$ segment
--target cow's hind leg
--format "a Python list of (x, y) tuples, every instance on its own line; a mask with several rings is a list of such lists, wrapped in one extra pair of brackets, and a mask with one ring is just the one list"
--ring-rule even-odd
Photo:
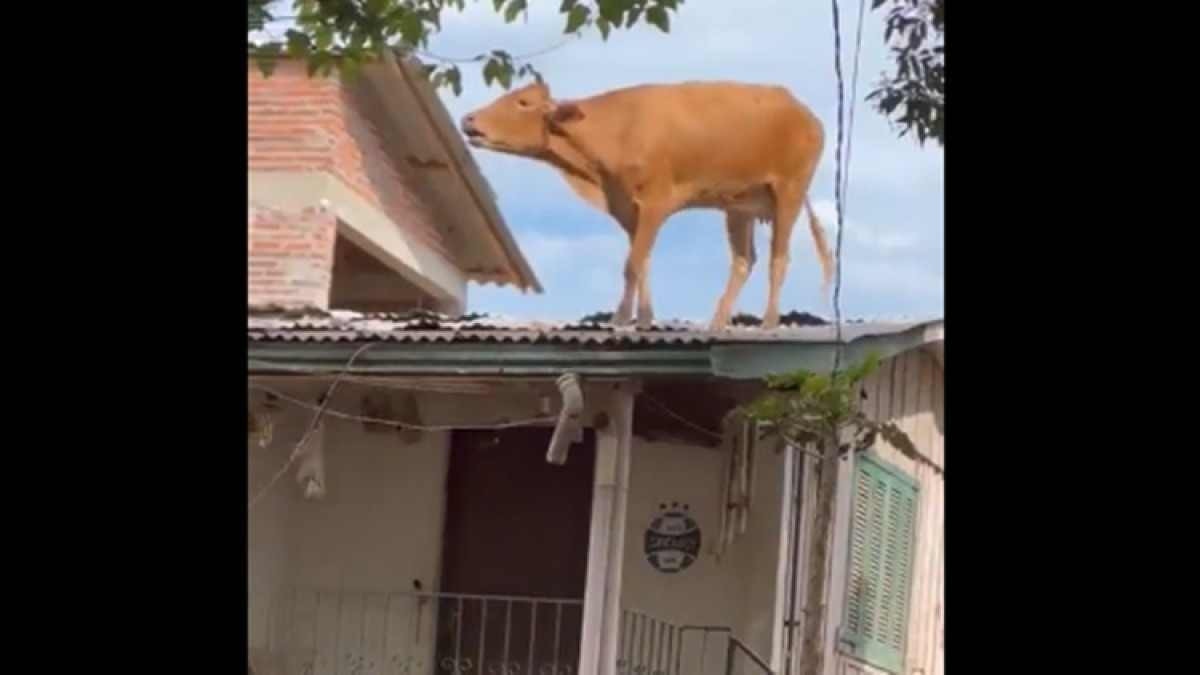
[(790, 260), (790, 242), (795, 223), (802, 208), (809, 180), (774, 185), (775, 208), (772, 231), (768, 297), (767, 306), (762, 325), (764, 329), (778, 327), (780, 315), (779, 306), (781, 288), (786, 275)]
[(734, 303), (741, 291), (756, 261), (756, 256), (753, 235), (753, 217), (743, 212), (729, 211), (726, 214), (726, 224), (731, 254), (731, 267), (726, 289), (720, 300), (710, 325), (711, 330), (721, 330), (728, 324)]

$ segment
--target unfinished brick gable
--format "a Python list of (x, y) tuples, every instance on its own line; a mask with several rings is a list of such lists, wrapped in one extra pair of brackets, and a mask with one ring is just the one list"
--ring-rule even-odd
[(250, 306), (312, 307), (328, 309), (331, 285), (337, 223), (334, 215), (318, 207), (308, 208), (292, 213), (251, 203), (249, 207), (248, 226), (248, 293)]
[[(256, 172), (323, 172), (337, 179), (384, 215), (411, 239), (451, 262), (452, 258), (431, 208), (423, 202), (401, 163), (402, 148), (389, 147), (385, 137), (395, 146), (397, 136), (381, 134), (381, 129), (392, 123), (365, 80), (344, 83), (335, 77), (309, 77), (302, 64), (283, 61), (269, 77), (264, 77), (255, 64), (248, 65), (248, 170)], [(322, 249), (318, 252), (302, 249), (298, 238), (278, 249), (274, 237), (297, 233), (333, 217), (314, 213), (290, 214), (252, 208), (250, 246), (251, 304), (262, 304), (282, 293), (279, 275), (284, 268), (305, 271), (297, 283), (306, 284), (325, 278), (324, 296), (327, 303), (332, 261), (332, 241), (307, 242)], [(319, 275), (310, 268), (316, 259), (329, 263)], [(281, 262), (294, 252), (299, 258), (285, 266)], [(277, 223), (269, 222), (274, 216), (283, 219)]]
[(406, 232), (447, 259), (451, 259), (446, 240), (438, 225), (433, 210), (417, 193), (415, 181), (420, 179), (405, 168), (402, 157), (403, 149), (396, 146), (397, 142), (386, 143), (380, 129), (391, 122), (386, 119), (386, 112), (367, 84), (345, 85), (342, 90), (344, 134), (336, 143), (333, 172), (360, 195), (385, 212), (391, 220), (404, 228)]

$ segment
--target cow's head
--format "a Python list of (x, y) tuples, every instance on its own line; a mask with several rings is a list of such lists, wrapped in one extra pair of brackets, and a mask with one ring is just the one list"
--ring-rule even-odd
[(464, 116), (461, 122), (461, 129), (472, 146), (519, 155), (536, 156), (546, 151), (550, 136), (556, 126), (582, 117), (582, 113), (575, 103), (554, 101), (551, 97), (549, 87), (541, 82), (536, 82), (503, 95), (488, 105)]

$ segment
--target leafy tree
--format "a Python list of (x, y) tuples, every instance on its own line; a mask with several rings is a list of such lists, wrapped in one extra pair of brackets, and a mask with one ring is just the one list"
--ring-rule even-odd
[[(436, 56), (427, 51), (429, 38), (441, 30), (441, 18), (446, 10), (464, 10), (467, 0), (293, 0), (289, 3), (276, 0), (248, 0), (248, 34), (270, 33), (279, 20), (290, 19), (290, 25), (281, 36), (248, 40), (248, 45), (268, 74), (276, 57), (285, 54), (306, 59), (311, 73), (327, 74), (337, 67), (348, 72), (391, 47), (415, 55), (427, 64), (425, 71), (435, 85), (452, 89), (457, 96), (462, 90), (460, 60)], [(885, 37), (894, 59), (895, 71), (885, 76), (867, 98), (875, 108), (895, 124), (901, 137), (912, 134), (922, 146), (928, 139), (944, 146), (944, 0), (871, 0), (873, 9), (886, 11)], [(565, 36), (580, 36), (595, 29), (606, 40), (613, 30), (629, 29), (640, 23), (652, 24), (664, 33), (671, 31), (671, 16), (685, 0), (559, 0)], [(537, 55), (515, 56), (503, 50), (493, 50), (465, 60), (483, 62), (482, 76), (486, 85), (496, 82), (508, 90), (515, 78), (540, 77), (528, 59)], [(507, 24), (527, 15), (530, 0), (472, 0), (489, 3)]]
[(895, 72), (886, 76), (867, 97), (879, 112), (889, 118), (899, 129), (900, 137), (913, 133), (920, 145), (931, 139), (944, 148), (944, 0), (872, 0), (872, 10), (886, 7), (885, 38), (894, 58)]
[[(336, 68), (344, 72), (353, 72), (359, 65), (391, 48), (414, 54), (426, 63), (426, 73), (434, 84), (452, 89), (456, 95), (462, 92), (461, 74), (456, 60), (428, 54), (429, 37), (441, 30), (441, 17), (447, 9), (464, 10), (467, 0), (292, 0), (290, 14), (279, 13), (276, 0), (248, 0), (248, 34), (268, 32), (274, 22), (288, 18), (291, 23), (284, 35), (248, 41), (248, 48), (256, 56), (265, 73), (270, 74), (275, 58), (283, 54), (306, 59), (310, 74), (328, 74)], [(665, 33), (670, 31), (670, 12), (677, 10), (684, 0), (561, 0), (559, 11), (563, 18), (565, 35), (578, 36), (589, 30), (597, 30), (606, 41), (612, 31), (632, 28), (640, 22), (651, 24)], [(539, 76), (532, 64), (503, 50), (494, 50), (472, 57), (470, 61), (485, 62), (482, 73), (486, 85), (497, 82), (507, 90), (515, 77)], [(474, 0), (490, 3), (508, 24), (528, 14), (528, 0)]]

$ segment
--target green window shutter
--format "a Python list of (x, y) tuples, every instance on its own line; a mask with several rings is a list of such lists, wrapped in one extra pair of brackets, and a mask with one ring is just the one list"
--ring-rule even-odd
[(894, 673), (902, 672), (907, 631), (908, 610), (917, 497), (917, 487), (914, 481), (870, 454), (863, 454), (856, 457), (845, 614), (840, 636), (852, 655), (872, 665)]

